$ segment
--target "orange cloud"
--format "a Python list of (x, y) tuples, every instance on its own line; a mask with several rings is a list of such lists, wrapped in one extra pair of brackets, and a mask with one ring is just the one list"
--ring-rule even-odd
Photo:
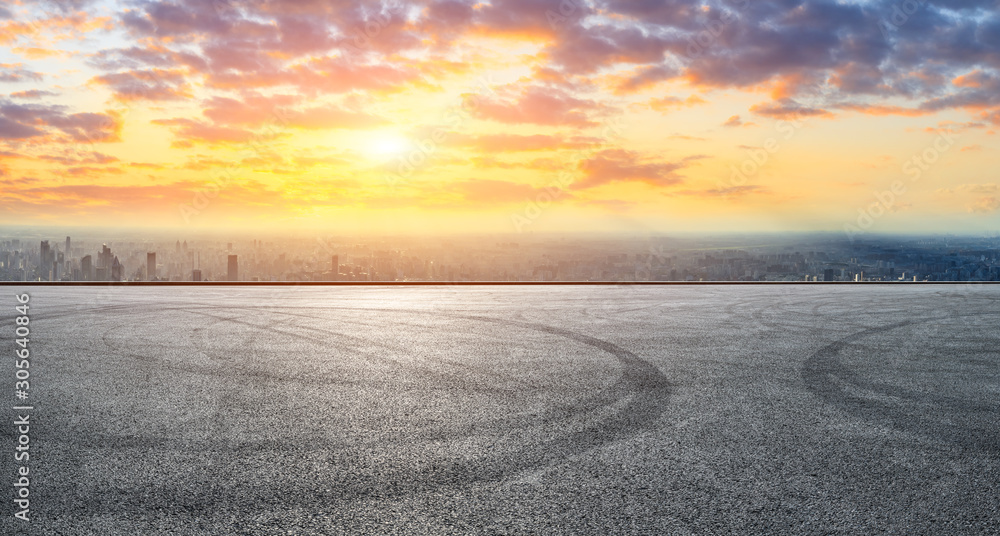
[(558, 88), (538, 86), (531, 86), (512, 98), (485, 98), (473, 108), (473, 113), (480, 118), (493, 120), (501, 123), (583, 127), (597, 125), (591, 116), (607, 113), (608, 107), (596, 101), (575, 97), (566, 91)]
[(117, 99), (124, 102), (129, 102), (142, 100), (159, 101), (180, 100), (192, 98), (192, 90), (187, 81), (185, 71), (178, 69), (169, 70), (163, 69), (149, 69), (147, 70), (136, 70), (103, 75), (94, 77), (91, 82), (108, 87)]
[(584, 178), (573, 183), (571, 189), (587, 189), (615, 182), (640, 182), (656, 186), (670, 186), (684, 182), (675, 172), (687, 165), (684, 163), (673, 163), (642, 161), (637, 153), (621, 149), (608, 149), (600, 152), (592, 157), (580, 162), (578, 167), (584, 174)]
[(791, 99), (786, 98), (771, 102), (755, 105), (750, 108), (750, 111), (756, 114), (768, 117), (780, 119), (794, 119), (802, 117), (831, 117), (833, 114), (827, 110), (809, 107), (802, 105)]
[(740, 115), (734, 115), (729, 118), (722, 126), (727, 127), (735, 127), (744, 126), (744, 122), (742, 120)]
[(258, 213), (262, 207), (278, 211), (293, 211), (300, 201), (289, 197), (283, 190), (255, 181), (232, 182), (218, 189), (210, 182), (196, 181), (177, 181), (164, 184), (142, 185), (115, 185), (77, 184), (40, 186), (35, 182), (26, 183), (21, 187), (6, 189), (0, 199), (0, 209), (11, 214), (65, 214), (96, 217), (120, 216), (134, 218), (145, 221), (177, 222), (181, 218), (178, 211), (181, 204), (190, 202), (198, 192), (211, 188), (217, 194), (212, 200), (210, 210), (219, 217)]
[(248, 130), (223, 126), (218, 126), (201, 121), (183, 118), (161, 119), (150, 121), (154, 124), (171, 127), (176, 137), (175, 147), (189, 147), (194, 143), (206, 143), (212, 145), (232, 143), (247, 143), (254, 139), (254, 133)]
[(989, 81), (990, 77), (980, 70), (976, 70), (969, 73), (955, 77), (952, 81), (952, 84), (958, 87), (971, 88), (979, 88)]
[(969, 208), (969, 212), (982, 213), (993, 213), (1000, 210), (1000, 199), (994, 196), (988, 196), (977, 199)]
[(70, 167), (59, 172), (75, 177), (99, 177), (108, 174), (112, 174), (119, 175), (124, 173), (124, 171), (116, 167), (105, 167), (80, 166), (76, 167)]
[(475, 137), (456, 138), (456, 145), (471, 147), (483, 152), (490, 153), (529, 151), (546, 151), (566, 149), (581, 149), (600, 143), (599, 139), (590, 137), (580, 136), (546, 135), (541, 134), (529, 135), (503, 134), (495, 134)]
[(923, 116), (935, 113), (935, 111), (917, 108), (908, 108), (891, 105), (865, 104), (850, 103), (838, 105), (838, 108), (846, 110), (874, 116), (884, 116), (895, 115), (913, 117)]
[(674, 96), (668, 96), (660, 98), (651, 98), (647, 103), (649, 108), (655, 111), (665, 112), (684, 107), (690, 107), (703, 104), (707, 104), (707, 101), (697, 95), (691, 95), (685, 99)]
[(30, 140), (35, 144), (59, 144), (116, 142), (121, 141), (121, 131), (123, 123), (119, 113), (112, 111), (101, 113), (77, 113), (67, 114), (65, 106), (34, 104), (19, 104), (8, 101), (0, 100), (0, 140)]
[(463, 204), (484, 205), (492, 206), (526, 202), (535, 199), (539, 196), (548, 196), (549, 199), (558, 200), (568, 199), (572, 197), (569, 193), (557, 188), (539, 188), (526, 184), (498, 180), (471, 179), (453, 182), (448, 185), (447, 190), (461, 196)]
[(67, 16), (60, 15), (28, 20), (19, 20), (15, 18), (0, 23), (0, 45), (12, 45), (22, 38), (31, 37), (39, 41), (47, 34), (52, 34), (51, 37), (57, 40), (80, 38), (93, 31), (110, 29), (112, 25), (111, 17), (92, 17), (84, 11), (80, 11)]
[(28, 59), (36, 60), (37, 59), (44, 59), (54, 57), (66, 57), (70, 53), (60, 50), (32, 47), (17, 47), (11, 49), (11, 51)]
[(60, 94), (51, 91), (43, 90), (27, 90), (25, 91), (15, 92), (10, 94), (10, 98), (23, 99), (39, 99), (48, 96), (56, 96)]
[(478, 168), (520, 169), (526, 169), (548, 171), (555, 171), (565, 169), (565, 164), (555, 159), (549, 158), (537, 158), (530, 161), (522, 162), (513, 162), (501, 160), (491, 156), (477, 156), (469, 160)]
[(674, 192), (668, 195), (675, 195), (690, 196), (706, 198), (715, 198), (730, 199), (743, 197), (751, 195), (764, 194), (769, 193), (769, 190), (759, 185), (743, 185), (730, 187), (700, 190), (685, 190)]
[(815, 73), (806, 73), (801, 72), (789, 74), (781, 75), (772, 83), (771, 96), (774, 100), (779, 100), (789, 99), (800, 93), (805, 87), (818, 85), (819, 79), (819, 75)]
[(409, 84), (422, 82), (422, 74), (418, 69), (407, 66), (358, 62), (340, 55), (328, 57), (317, 58), (285, 68), (269, 68), (262, 66), (250, 70), (214, 72), (208, 74), (207, 85), (212, 88), (223, 89), (265, 88), (286, 85), (296, 86), (300, 91), (313, 95), (319, 93), (343, 93), (353, 90), (382, 91), (396, 91)]
[(23, 63), (17, 63), (13, 64), (0, 64), (0, 82), (20, 82), (29, 80), (36, 81), (41, 81), (43, 77), (42, 73), (31, 71), (25, 68)]

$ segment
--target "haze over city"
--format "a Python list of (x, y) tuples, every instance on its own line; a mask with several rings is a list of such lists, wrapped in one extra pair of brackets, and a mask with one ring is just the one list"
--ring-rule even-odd
[(142, 232), (120, 235), (111, 230), (90, 230), (61, 240), (53, 238), (49, 229), (23, 229), (11, 235), (0, 234), (0, 281), (209, 282), (507, 282), (586, 281), (590, 282), (697, 281), (789, 282), (802, 281), (845, 282), (1000, 281), (1000, 235), (973, 236), (881, 236), (849, 237), (839, 234), (784, 234), (687, 236), (571, 235), (462, 235), (415, 237), (411, 236), (209, 235), (178, 236), (163, 232), (154, 237)]

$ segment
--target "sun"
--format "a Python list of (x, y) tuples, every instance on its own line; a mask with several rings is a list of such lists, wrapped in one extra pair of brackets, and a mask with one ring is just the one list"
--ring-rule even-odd
[(374, 133), (368, 141), (365, 147), (365, 151), (370, 159), (385, 160), (392, 159), (406, 152), (410, 147), (410, 141), (406, 137), (394, 132), (382, 132), (378, 133)]

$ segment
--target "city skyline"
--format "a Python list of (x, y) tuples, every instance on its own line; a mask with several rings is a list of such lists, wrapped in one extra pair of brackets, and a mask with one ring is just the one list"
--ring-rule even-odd
[(41, 1), (11, 3), (0, 9), (0, 225), (109, 226), (145, 229), (327, 231), (382, 234), (511, 233), (586, 231), (659, 233), (825, 231), (851, 233), (979, 233), (995, 230), (1000, 201), (996, 129), (1000, 122), (1000, 19), (992, 2), (890, 1), (750, 3), (745, 0), (647, 3), (573, 0), (465, 2), (328, 2), (148, 0), (127, 4), (105, 0)]
[(853, 240), (829, 235), (798, 235), (687, 237), (578, 238), (553, 236), (517, 237), (486, 236), (456, 237), (445, 240), (414, 239), (410, 237), (329, 237), (265, 239), (200, 238), (168, 240), (121, 238), (106, 240), (89, 236), (66, 237), (64, 250), (59, 242), (0, 236), (0, 281), (17, 282), (384, 282), (689, 282), (919, 282), (1000, 281), (1000, 237), (875, 237)]

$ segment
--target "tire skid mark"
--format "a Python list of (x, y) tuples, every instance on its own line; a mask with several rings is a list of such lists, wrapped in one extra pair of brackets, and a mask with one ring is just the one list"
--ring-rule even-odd
[[(377, 353), (357, 348), (364, 345), (379, 347), (405, 355), (407, 348), (387, 344), (378, 340), (350, 335), (338, 331), (299, 324), (295, 324), (296, 328), (327, 336), (332, 335), (340, 338), (353, 340), (357, 345), (340, 344), (336, 349), (348, 352), (360, 357), (366, 362), (373, 365), (383, 364), (387, 361)], [(514, 393), (514, 389), (504, 389), (481, 384), (462, 376), (457, 372), (450, 373), (411, 367), (407, 372), (408, 376), (434, 382), (446, 381), (450, 388), (454, 388), (456, 383), (461, 384), (464, 391), (479, 392), (508, 396)], [(268, 378), (280, 382), (293, 382), (303, 384), (326, 384), (335, 382), (329, 381), (331, 375), (327, 373), (317, 378), (309, 373), (290, 376), (281, 374), (277, 371), (273, 372), (259, 370), (252, 373), (254, 378)], [(309, 337), (292, 332), (274, 330), (271, 324), (263, 326), (231, 317), (220, 317), (206, 313), (198, 313), (257, 328), (261, 330), (266, 329), (293, 337), (309, 340), (321, 348), (328, 349), (331, 345), (329, 340), (325, 338)], [(385, 387), (399, 388), (399, 383), (391, 381), (372, 381), (367, 380), (343, 380), (336, 383), (359, 385), (371, 385), (376, 384)], [(205, 373), (215, 375), (228, 376), (230, 371), (208, 368)], [(273, 311), (277, 314), (318, 320), (313, 316), (277, 311)], [(370, 327), (369, 324), (354, 321), (350, 324)], [(428, 359), (432, 362), (443, 363), (441, 359)], [(203, 352), (215, 352), (204, 348), (198, 348)]]
[[(614, 343), (554, 326), (475, 315), (443, 315), (439, 312), (418, 310), (381, 309), (385, 312), (433, 314), (531, 330), (572, 340), (597, 349), (615, 358), (623, 368), (615, 383), (596, 394), (563, 406), (549, 409), (536, 424), (520, 427), (522, 431), (539, 424), (554, 424), (592, 412), (614, 410), (607, 416), (551, 438), (523, 445), (506, 453), (470, 460), (464, 459), (448, 460), (420, 469), (395, 469), (376, 480), (353, 480), (329, 485), (330, 491), (297, 489), (297, 483), (286, 483), (279, 489), (215, 488), (211, 496), (194, 496), (177, 487), (165, 486), (146, 489), (142, 495), (126, 489), (110, 489), (99, 499), (90, 498), (79, 506), (90, 513), (120, 511), (123, 507), (149, 511), (183, 511), (215, 509), (237, 505), (250, 510), (262, 503), (272, 503), (279, 497), (282, 504), (315, 504), (351, 501), (374, 497), (400, 496), (431, 491), (443, 487), (465, 486), (472, 483), (501, 481), (524, 472), (555, 465), (611, 442), (628, 438), (651, 427), (665, 411), (672, 389), (665, 376), (653, 365)], [(320, 442), (308, 445), (269, 441), (238, 442), (220, 441), (173, 441), (156, 438), (107, 436), (90, 438), (103, 447), (143, 449), (169, 448), (171, 442), (184, 449), (198, 448), (215, 452), (213, 458), (231, 462), (234, 452), (259, 453), (263, 450), (285, 453), (304, 448), (329, 449), (331, 445)], [(69, 442), (80, 447), (79, 436)]]
[[(307, 384), (357, 384), (362, 382), (348, 381), (339, 381), (330, 377), (314, 378), (306, 376), (280, 376), (267, 371), (242, 368), (223, 369), (213, 366), (193, 364), (189, 362), (181, 362), (175, 363), (159, 359), (133, 351), (111, 337), (111, 333), (123, 327), (119, 326), (106, 331), (102, 336), (103, 343), (110, 349), (126, 357), (131, 357), (149, 363), (155, 363), (158, 367), (175, 370), (186, 373), (196, 373), (230, 378), (237, 376), (252, 379), (270, 379)], [(240, 324), (263, 330), (263, 326), (229, 317), (197, 311), (180, 310), (201, 315), (215, 320), (208, 327), (227, 322)], [(266, 327), (272, 332), (309, 341), (321, 346), (328, 347), (330, 343), (324, 340), (294, 332), (274, 328), (272, 323)], [(192, 340), (196, 350), (217, 361), (231, 361), (232, 354), (207, 348)], [(363, 357), (372, 363), (371, 354), (344, 345), (337, 348)]]
[[(399, 389), (399, 382), (385, 381), (337, 381), (326, 378), (311, 378), (299, 376), (281, 376), (263, 371), (253, 371), (237, 369), (220, 371), (214, 368), (167, 363), (155, 360), (158, 366), (179, 370), (189, 373), (196, 369), (209, 374), (231, 377), (237, 375), (256, 380), (269, 380), (324, 385), (333, 383), (355, 385), (375, 385), (386, 388)], [(578, 400), (571, 404), (556, 404), (540, 416), (545, 421), (568, 419), (619, 402), (623, 397), (611, 395), (624, 389), (625, 377), (620, 377), (618, 381), (594, 395)], [(455, 318), (483, 321), (492, 321), (497, 324), (516, 325), (530, 329), (538, 325), (521, 322), (505, 321), (478, 316), (443, 315)], [(131, 352), (121, 345), (105, 340), (109, 348), (126, 356), (153, 362), (148, 356)], [(444, 378), (450, 381), (454, 375), (445, 373), (430, 373), (417, 371), (417, 375), (433, 382)], [(125, 447), (137, 444), (147, 444), (140, 436), (115, 444)], [(502, 394), (510, 394), (511, 390), (485, 389), (469, 389), (467, 384), (465, 390), (477, 390)], [(230, 317), (219, 316), (202, 313), (217, 320), (212, 325), (231, 320)], [(433, 313), (425, 311), (411, 310), (406, 312), (422, 312), (441, 316), (440, 313)], [(308, 338), (318, 343), (328, 344), (320, 339)], [(451, 384), (443, 390), (454, 390), (455, 384)], [(203, 348), (197, 348), (204, 353), (208, 351)], [(239, 323), (260, 327), (246, 322)], [(539, 330), (552, 334), (551, 330)], [(425, 387), (421, 386), (416, 388), (424, 391)]]
[(864, 420), (888, 423), (893, 428), (992, 454), (1000, 453), (1000, 432), (996, 429), (983, 429), (945, 423), (920, 415), (910, 406), (895, 405), (849, 393), (842, 385), (849, 385), (858, 389), (918, 404), (932, 404), (959, 412), (971, 412), (990, 413), (1000, 417), (1000, 406), (918, 391), (865, 379), (857, 375), (840, 361), (840, 355), (848, 346), (867, 337), (886, 333), (904, 327), (960, 317), (978, 317), (982, 314), (974, 313), (905, 321), (868, 328), (851, 334), (825, 346), (808, 358), (802, 366), (801, 375), (807, 388), (828, 403)]

